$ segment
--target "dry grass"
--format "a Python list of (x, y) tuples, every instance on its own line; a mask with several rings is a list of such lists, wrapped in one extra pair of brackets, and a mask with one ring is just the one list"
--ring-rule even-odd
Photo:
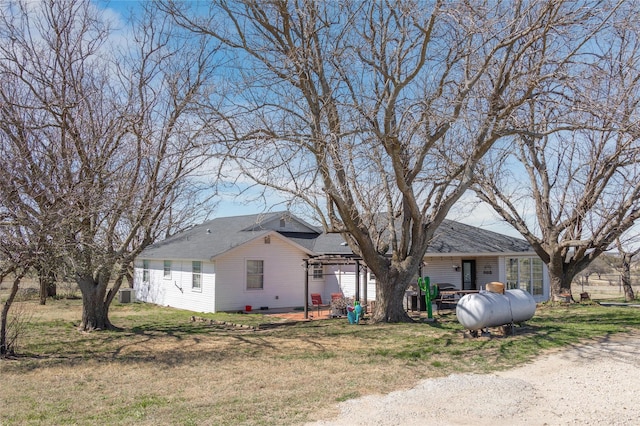
[[(591, 277), (587, 285), (585, 285), (577, 280), (572, 284), (572, 293), (575, 299), (579, 300), (580, 293), (584, 292), (588, 292), (591, 298), (595, 300), (611, 300), (624, 299), (624, 293), (618, 275), (612, 276), (609, 278), (598, 279), (595, 277)], [(637, 280), (632, 281), (632, 285), (636, 298), (640, 298), (640, 285), (637, 285)]]
[[(640, 326), (636, 311), (616, 309), (614, 317), (605, 317), (601, 307), (541, 308), (532, 322), (510, 338), (466, 339), (453, 314), (440, 316), (435, 324), (420, 322), (413, 324), (351, 326), (343, 319), (310, 322), (261, 330), (213, 325), (207, 322), (189, 321), (192, 313), (140, 304), (112, 306), (111, 320), (123, 330), (85, 334), (75, 331), (81, 309), (79, 300), (58, 300), (41, 307), (34, 302), (23, 302), (23, 308), (32, 314), (32, 321), (19, 349), (23, 355), (13, 360), (0, 361), (2, 382), (0, 424), (128, 424), (269, 425), (298, 424), (332, 415), (336, 402), (372, 393), (383, 393), (412, 386), (421, 379), (468, 371), (485, 372), (528, 361), (545, 349), (572, 343), (584, 338)], [(254, 324), (271, 320), (258, 314), (229, 316), (211, 315), (207, 317)], [(605, 318), (596, 324), (592, 318)], [(567, 320), (558, 321), (558, 315)]]

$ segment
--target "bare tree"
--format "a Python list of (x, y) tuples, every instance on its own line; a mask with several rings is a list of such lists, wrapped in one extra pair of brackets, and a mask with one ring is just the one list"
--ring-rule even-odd
[[(4, 207), (10, 203), (20, 202), (13, 190), (6, 190), (12, 188), (12, 182), (0, 181), (0, 195), (8, 198), (8, 203), (0, 203), (0, 285), (6, 280), (12, 280), (9, 294), (2, 304), (2, 309), (0, 313), (0, 357), (13, 355), (15, 342), (19, 329), (10, 334), (9, 313), (17, 295), (21, 281), (30, 270), (32, 266), (38, 262), (40, 252), (38, 245), (43, 243), (42, 235), (33, 235), (31, 227), (22, 226), (26, 223), (33, 223), (34, 218), (30, 217), (28, 211), (17, 209), (12, 211)], [(11, 168), (11, 164), (7, 164), (7, 168)], [(43, 221), (40, 225), (47, 225)], [(0, 155), (4, 154), (0, 150)]]
[(603, 254), (595, 259), (583, 270), (581, 274), (584, 279), (584, 282), (588, 285), (590, 275), (596, 274), (599, 280), (601, 276), (606, 273), (611, 271), (611, 267), (607, 260), (607, 255)]
[[(625, 301), (629, 302), (634, 300), (636, 296), (635, 296), (631, 280), (631, 266), (634, 257), (640, 254), (640, 247), (637, 243), (638, 236), (636, 233), (636, 237), (630, 241), (619, 238), (615, 241), (619, 256), (619, 261), (617, 266), (620, 271), (622, 285), (625, 297)], [(634, 241), (637, 244), (633, 244)]]
[(502, 218), (522, 234), (548, 266), (551, 280), (551, 297), (555, 300), (563, 293), (570, 293), (572, 279), (603, 252), (613, 247), (617, 238), (629, 229), (640, 216), (640, 130), (638, 126), (640, 94), (640, 45), (638, 37), (638, 11), (632, 4), (623, 4), (614, 9), (610, 24), (600, 29), (599, 36), (583, 47), (583, 55), (575, 56), (582, 61), (574, 66), (581, 72), (568, 75), (555, 85), (550, 102), (542, 103), (532, 100), (527, 111), (528, 117), (517, 117), (528, 124), (529, 132), (520, 134), (513, 143), (495, 149), (478, 174), (477, 192), (481, 199), (489, 203)]
[(8, 336), (8, 324), (9, 312), (17, 294), (21, 280), (24, 275), (22, 268), (20, 272), (16, 272), (16, 268), (4, 265), (0, 267), (0, 284), (4, 281), (6, 277), (14, 275), (13, 281), (9, 295), (6, 300), (2, 305), (2, 309), (0, 313), (0, 358), (15, 354), (11, 340)]
[(214, 92), (211, 82), (216, 48), (182, 37), (147, 5), (129, 33), (115, 33), (89, 0), (35, 4), (16, 2), (3, 9), (1, 18), (0, 69), (4, 83), (0, 89), (3, 104), (0, 136), (7, 160), (16, 162), (15, 175), (3, 177), (16, 183), (13, 188), (22, 203), (6, 207), (32, 209), (35, 217), (57, 214), (58, 222), (50, 228), (39, 229), (36, 222), (28, 223), (35, 235), (45, 235), (68, 264), (82, 292), (83, 310), (81, 330), (110, 328), (109, 307), (135, 256), (162, 233), (168, 233), (194, 219), (193, 211), (209, 201), (211, 192), (203, 198), (201, 185), (195, 174), (205, 161), (210, 150), (210, 136), (204, 145), (202, 129), (210, 125), (199, 117), (196, 106), (208, 103)]
[(29, 264), (22, 258), (26, 255), (23, 247), (19, 247), (14, 244), (15, 236), (10, 235), (12, 226), (10, 225), (6, 216), (0, 221), (0, 261), (0, 284), (4, 282), (6, 278), (13, 278), (13, 280), (8, 297), (2, 304), (2, 309), (0, 313), (0, 358), (13, 354), (14, 350), (11, 340), (8, 337), (8, 324), (9, 312), (19, 289), (19, 285), (23, 277), (28, 270)]
[(162, 8), (172, 15), (179, 25), (223, 42), (235, 68), (227, 77), (237, 90), (224, 111), (232, 137), (228, 147), (237, 167), (256, 183), (289, 194), (292, 205), (307, 205), (327, 232), (343, 233), (350, 246), (376, 275), (377, 285), (374, 321), (409, 321), (401, 303), (406, 289), (417, 272), (432, 237), (454, 203), (470, 187), (476, 164), (496, 142), (529, 129), (513, 119), (534, 97), (547, 102), (555, 84), (572, 72), (572, 59), (609, 16), (599, 2), (528, 1), (468, 2), (360, 1), (328, 2), (304, 1), (242, 2), (213, 1), (207, 11), (178, 2), (162, 1)]

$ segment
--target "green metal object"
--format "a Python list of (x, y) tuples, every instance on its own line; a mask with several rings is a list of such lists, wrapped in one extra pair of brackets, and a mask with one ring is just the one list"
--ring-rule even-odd
[(438, 293), (438, 286), (434, 284), (432, 287), (430, 284), (430, 278), (427, 276), (422, 278), (420, 276), (418, 279), (418, 285), (419, 287), (425, 295), (425, 302), (427, 306), (427, 310), (428, 318), (431, 319), (433, 318), (432, 305), (432, 301), (437, 297)]

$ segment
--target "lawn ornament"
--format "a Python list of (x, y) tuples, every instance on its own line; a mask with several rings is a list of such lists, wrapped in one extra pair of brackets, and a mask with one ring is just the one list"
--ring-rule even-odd
[(433, 314), (432, 301), (437, 297), (438, 293), (438, 287), (435, 283), (432, 287), (430, 284), (430, 278), (427, 276), (423, 278), (418, 277), (418, 285), (419, 287), (425, 295), (425, 302), (427, 310), (427, 315), (429, 319), (433, 319)]
[(359, 302), (355, 301), (353, 306), (348, 306), (347, 309), (347, 317), (349, 321), (350, 324), (358, 324), (361, 316), (362, 314), (362, 308)]

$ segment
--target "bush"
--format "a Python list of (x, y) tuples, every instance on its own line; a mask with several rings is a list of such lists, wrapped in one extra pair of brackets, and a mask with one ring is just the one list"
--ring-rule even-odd
[(15, 301), (19, 302), (22, 301), (34, 300), (38, 298), (39, 298), (39, 290), (35, 288), (27, 287), (29, 288), (25, 288), (19, 289), (16, 295)]
[[(28, 310), (28, 306), (24, 304), (11, 305), (12, 307), (7, 318), (6, 335), (6, 346), (2, 350), (2, 355), (11, 356), (15, 354), (18, 348), (18, 342), (24, 335), (29, 323), (31, 322), (33, 314)], [(23, 289), (26, 290), (35, 290), (33, 289)], [(36, 296), (38, 293), (36, 290)]]
[(64, 280), (57, 283), (58, 293), (58, 298), (73, 299), (77, 299), (81, 297), (78, 295), (79, 287), (75, 281), (70, 281)]

